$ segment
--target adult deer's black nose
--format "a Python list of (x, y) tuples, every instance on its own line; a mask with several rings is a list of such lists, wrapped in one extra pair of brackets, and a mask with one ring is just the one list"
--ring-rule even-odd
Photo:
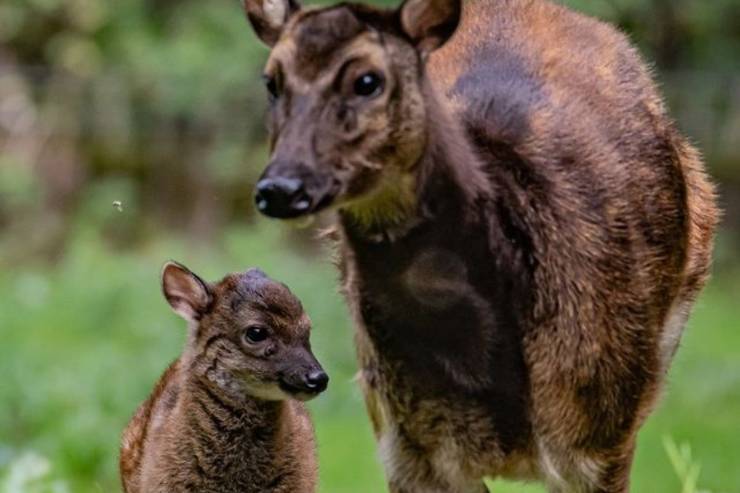
[(258, 210), (262, 213), (268, 216), (278, 218), (290, 218), (299, 216), (309, 211), (311, 205), (311, 201), (306, 191), (302, 180), (294, 178), (275, 177), (277, 178), (266, 178), (259, 181), (256, 186), (255, 202)]
[(305, 382), (306, 386), (310, 391), (318, 393), (324, 391), (327, 387), (329, 379), (328, 375), (322, 370), (314, 370), (307, 374), (305, 378)]

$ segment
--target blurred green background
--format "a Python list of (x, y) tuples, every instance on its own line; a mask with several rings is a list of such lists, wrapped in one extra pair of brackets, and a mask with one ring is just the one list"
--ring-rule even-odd
[[(256, 216), (251, 206), (252, 185), (265, 164), (264, 94), (258, 74), (267, 52), (252, 36), (236, 0), (3, 0), (0, 4), (0, 492), (118, 492), (116, 463), (119, 434), (137, 405), (146, 397), (159, 374), (179, 352), (184, 340), (185, 324), (171, 312), (158, 291), (159, 267), (170, 257), (181, 261), (210, 280), (255, 264), (292, 287), (314, 320), (313, 345), (333, 378), (328, 392), (311, 404), (319, 438), (322, 493), (370, 493), (386, 491), (359, 392), (352, 380), (355, 367), (348, 314), (335, 286), (336, 274), (327, 251), (315, 237), (315, 230), (297, 230)], [(620, 25), (656, 66), (656, 76), (681, 127), (699, 144), (720, 187), (725, 216), (717, 247), (714, 279), (698, 304), (671, 373), (665, 399), (640, 436), (632, 491), (740, 493), (740, 84), (740, 0), (568, 0), (569, 5)], [(540, 488), (498, 482), (493, 489), (499, 492), (542, 492)]]

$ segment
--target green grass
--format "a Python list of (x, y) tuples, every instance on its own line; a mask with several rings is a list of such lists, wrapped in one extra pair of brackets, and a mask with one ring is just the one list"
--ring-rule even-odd
[[(30, 264), (10, 266), (0, 272), (0, 492), (112, 492), (119, 491), (116, 465), (119, 434), (135, 408), (146, 397), (158, 375), (179, 352), (185, 336), (184, 323), (171, 312), (159, 293), (158, 278), (161, 265), (170, 257), (181, 261), (210, 280), (229, 272), (256, 265), (288, 284), (301, 299), (314, 322), (313, 346), (333, 379), (328, 392), (311, 404), (318, 435), (321, 472), (321, 493), (372, 493), (384, 491), (383, 478), (359, 391), (353, 381), (355, 366), (348, 315), (335, 286), (336, 273), (326, 253), (302, 252), (285, 247), (288, 229), (262, 220), (255, 226), (231, 230), (210, 247), (175, 238), (157, 241), (129, 252), (87, 230), (78, 231), (62, 259), (52, 267)], [(699, 489), (720, 493), (740, 492), (740, 318), (737, 306), (740, 278), (726, 273), (713, 282), (698, 305), (673, 369), (664, 401), (641, 433), (633, 477), (634, 492), (675, 493), (683, 489), (663, 443), (665, 437), (691, 445), (691, 463), (700, 463)], [(542, 492), (539, 487), (496, 482), (492, 487), (499, 492)], [(42, 481), (23, 483), (23, 478), (42, 477)]]

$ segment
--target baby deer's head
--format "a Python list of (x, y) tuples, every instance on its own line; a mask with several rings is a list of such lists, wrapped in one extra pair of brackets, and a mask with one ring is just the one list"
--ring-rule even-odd
[(235, 400), (250, 396), (266, 400), (282, 400), (288, 398), (307, 400), (316, 396), (327, 387), (328, 377), (312, 353), (309, 341), (311, 323), (300, 302), (286, 286), (271, 279), (257, 269), (228, 275), (219, 282), (212, 284), (206, 282), (182, 265), (169, 261), (162, 271), (162, 286), (165, 297), (175, 311), (189, 322), (190, 334), (182, 360), (187, 370), (206, 384), (214, 387)]

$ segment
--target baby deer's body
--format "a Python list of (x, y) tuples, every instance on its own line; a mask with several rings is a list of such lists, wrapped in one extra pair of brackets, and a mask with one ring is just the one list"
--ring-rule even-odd
[(228, 276), (216, 285), (210, 286), (179, 265), (167, 264), (162, 277), (165, 296), (176, 311), (190, 321), (189, 339), (182, 356), (165, 371), (151, 395), (139, 408), (123, 435), (120, 464), (125, 493), (190, 492), (311, 492), (315, 490), (316, 476), (315, 444), (311, 422), (302, 402), (288, 397), (304, 400), (316, 395), (326, 387), (327, 377), (311, 353), (308, 341), (310, 323), (299, 302), (286, 287), (271, 280), (258, 271)]

